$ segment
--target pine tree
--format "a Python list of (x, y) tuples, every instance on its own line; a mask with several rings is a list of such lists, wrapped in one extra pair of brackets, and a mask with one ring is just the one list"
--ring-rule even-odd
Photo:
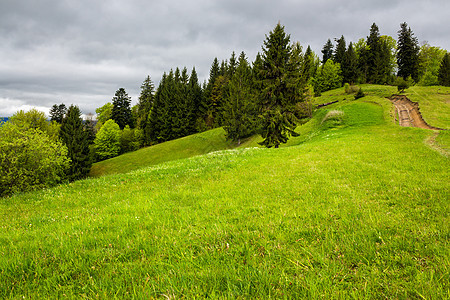
[(264, 139), (260, 144), (265, 146), (278, 148), (281, 143), (286, 143), (290, 135), (296, 136), (294, 129), (296, 128), (295, 105), (302, 100), (302, 96), (303, 89), (299, 89), (301, 77), (301, 65), (299, 65), (298, 51), (295, 51), (293, 56), (293, 49), (289, 44), (290, 40), (290, 36), (285, 34), (284, 27), (278, 23), (272, 32), (265, 39), (263, 49), (263, 66), (261, 70), (262, 86), (259, 96), (258, 103), (261, 121), (261, 134)]
[(147, 77), (141, 86), (141, 93), (139, 97), (138, 109), (137, 116), (138, 114), (137, 123), (137, 127), (143, 130), (144, 140), (144, 145), (150, 145), (149, 132), (149, 115), (153, 106), (154, 98), (154, 85), (149, 75)]
[(336, 48), (334, 52), (333, 58), (333, 62), (342, 64), (343, 63), (346, 51), (346, 42), (344, 37), (342, 34), (341, 38), (335, 40), (337, 44), (336, 43)]
[(322, 64), (325, 64), (327, 60), (332, 58), (333, 56), (333, 45), (330, 39), (328, 39), (321, 52), (322, 52), (323, 55)]
[(440, 85), (445, 86), (450, 86), (450, 57), (449, 53), (446, 53), (441, 63), (438, 75), (439, 83)]
[(51, 109), (50, 112), (50, 120), (58, 123), (61, 124), (64, 117), (67, 111), (65, 104), (59, 104), (61, 105), (54, 104)]
[(402, 77), (405, 79), (411, 76), (413, 80), (418, 81), (418, 64), (419, 50), (420, 50), (417, 39), (414, 35), (412, 31), (408, 26), (406, 22), (400, 24), (401, 28), (398, 32), (397, 62), (398, 66), (398, 76)]
[(124, 88), (120, 88), (120, 89), (116, 91), (115, 95), (112, 100), (113, 107), (111, 117), (115, 122), (115, 123), (119, 125), (120, 129), (122, 129), (127, 125), (134, 129), (134, 121), (132, 115), (130, 104), (131, 104), (131, 99), (126, 92)]
[(81, 112), (77, 106), (72, 105), (68, 108), (67, 113), (62, 122), (60, 130), (60, 137), (67, 147), (68, 151), (68, 156), (71, 160), (70, 167), (67, 173), (67, 178), (71, 181), (86, 177), (90, 170), (92, 163), (90, 156), (89, 145), (89, 133), (85, 131), (81, 117)]
[(255, 132), (255, 122), (254, 99), (254, 94), (252, 90), (253, 79), (252, 76), (252, 71), (243, 51), (239, 57), (239, 62), (235, 73), (232, 77), (229, 83), (229, 96), (224, 104), (224, 129), (226, 132), (226, 138), (238, 143), (239, 145), (241, 139), (249, 136)]

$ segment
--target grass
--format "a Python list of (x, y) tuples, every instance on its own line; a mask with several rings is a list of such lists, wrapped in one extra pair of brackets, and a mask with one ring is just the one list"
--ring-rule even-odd
[(221, 128), (217, 128), (209, 131), (186, 137), (149, 147), (143, 148), (137, 151), (128, 153), (117, 157), (94, 164), (91, 169), (89, 176), (93, 177), (97, 177), (105, 175), (124, 173), (144, 167), (154, 165), (168, 161), (186, 158), (215, 151), (234, 148), (236, 146), (230, 141), (226, 141), (225, 136), (225, 131)]
[(413, 86), (406, 90), (406, 96), (415, 102), (419, 102), (419, 107), (423, 117), (429, 125), (445, 129), (450, 129), (450, 87), (436, 86), (431, 87)]
[[(290, 140), (290, 145), (279, 149), (243, 148), (222, 151), (166, 162), (126, 173), (79, 181), (47, 190), (0, 199), (0, 298), (7, 298), (233, 298), (265, 299), (270, 298), (368, 298), (439, 299), (448, 298), (450, 293), (449, 188), (448, 158), (423, 143), (434, 133), (428, 130), (395, 126), (390, 115), (390, 102), (370, 93), (359, 101), (345, 101), (318, 111), (310, 122), (298, 128), (302, 136)], [(325, 117), (332, 110), (344, 112), (339, 119)]]

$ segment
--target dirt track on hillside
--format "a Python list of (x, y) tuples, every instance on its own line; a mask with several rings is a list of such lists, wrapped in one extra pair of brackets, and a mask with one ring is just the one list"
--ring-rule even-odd
[(420, 112), (418, 103), (412, 101), (403, 95), (393, 95), (390, 99), (396, 108), (398, 114), (398, 120), (396, 120), (400, 126), (409, 127), (416, 127), (435, 130), (439, 130), (441, 129), (428, 125), (424, 120)]

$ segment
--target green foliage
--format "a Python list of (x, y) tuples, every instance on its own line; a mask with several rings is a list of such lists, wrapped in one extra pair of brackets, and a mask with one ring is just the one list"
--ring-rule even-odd
[(322, 51), (321, 51), (323, 56), (322, 57), (322, 64), (325, 64), (328, 60), (333, 58), (333, 45), (330, 39), (328, 39), (326, 43), (323, 47)]
[(178, 67), (174, 73), (172, 69), (169, 74), (164, 74), (155, 94), (155, 98), (152, 110), (149, 116), (149, 130), (147, 138), (153, 143), (158, 143), (178, 138), (195, 133), (197, 130), (197, 121), (202, 118), (205, 105), (200, 85), (198, 83), (198, 78), (195, 69), (192, 70), (190, 78), (185, 67), (181, 73)]
[(343, 82), (355, 83), (358, 79), (358, 72), (359, 74), (358, 65), (358, 60), (357, 55), (353, 48), (353, 45), (350, 41), (348, 48), (345, 52), (342, 63), (341, 64), (342, 76)]
[(143, 131), (143, 138), (144, 136), (143, 145), (150, 145), (151, 142), (150, 137), (150, 131), (149, 116), (153, 107), (154, 101), (154, 85), (149, 75), (147, 77), (141, 86), (141, 93), (139, 97), (139, 102), (137, 108), (137, 127)]
[(113, 108), (113, 104), (109, 102), (100, 107), (95, 110), (96, 112), (97, 124), (96, 126), (97, 132), (101, 127), (107, 120), (111, 119), (112, 110)]
[(342, 85), (342, 80), (340, 64), (336, 63), (335, 64), (330, 58), (318, 71), (312, 81), (316, 95), (320, 95), (322, 92), (337, 88)]
[(289, 46), (290, 36), (285, 34), (284, 27), (278, 23), (274, 30), (265, 38), (263, 50), (263, 68), (259, 70), (262, 81), (262, 88), (260, 91), (258, 102), (261, 126), (261, 135), (264, 139), (260, 144), (269, 147), (273, 147), (278, 148), (281, 143), (286, 143), (290, 135), (296, 136), (295, 130), (297, 119), (295, 115), (296, 108), (296, 104), (304, 100), (303, 95), (306, 85), (301, 71), (302, 61), (301, 47), (299, 45)]
[(355, 101), (356, 100), (365, 96), (364, 92), (363, 92), (362, 88), (359, 88), (358, 91), (354, 97), (355, 97)]
[(53, 140), (57, 140), (59, 132), (60, 125), (55, 122), (48, 122), (46, 118), (44, 113), (33, 108), (26, 112), (22, 110), (15, 113), (8, 121), (12, 123), (25, 130), (30, 129), (36, 129), (41, 131), (45, 133)]
[(25, 127), (11, 122), (7, 122), (0, 127), (0, 197), (16, 193), (53, 186), (63, 180), (65, 173), (69, 166), (70, 160), (67, 156), (67, 147), (57, 140), (52, 139), (45, 133), (38, 129), (31, 127)]
[(344, 61), (345, 56), (346, 52), (346, 42), (344, 37), (342, 34), (341, 38), (335, 40), (337, 44), (336, 45), (336, 50), (335, 48), (334, 54), (332, 58), (335, 63), (338, 63), (342, 65), (342, 64)]
[(303, 70), (302, 70), (305, 81), (308, 82), (310, 81), (310, 78), (314, 77), (318, 68), (320, 63), (319, 59), (311, 49), (309, 45), (308, 46), (304, 55), (303, 66)]
[[(410, 80), (405, 80), (404, 78), (400, 77), (398, 77), (395, 84), (397, 87), (399, 93), (403, 93), (404, 91), (410, 87)], [(409, 79), (411, 78), (410, 76)]]
[(50, 110), (50, 120), (58, 123), (61, 124), (64, 117), (67, 111), (65, 104), (59, 104), (61, 105), (54, 104)]
[(378, 27), (374, 22), (371, 27), (369, 36), (367, 38), (367, 47), (365, 51), (362, 51), (360, 58), (362, 59), (361, 63), (362, 63), (361, 67), (366, 74), (366, 79), (368, 83), (385, 84), (391, 81), (393, 69), (392, 60), (393, 45), (389, 39), (381, 37), (379, 31)]
[(120, 129), (119, 125), (114, 122), (115, 121), (111, 119), (107, 120), (97, 133), (96, 137), (94, 141), (95, 148), (95, 152), (98, 158), (102, 160), (117, 156), (120, 152)]
[(256, 114), (255, 109), (255, 91), (252, 90), (253, 79), (251, 69), (246, 58), (244, 53), (242, 52), (239, 58), (238, 66), (229, 83), (228, 90), (229, 94), (224, 105), (224, 129), (227, 133), (226, 138), (238, 143), (239, 145), (241, 139), (249, 136), (255, 133), (256, 129), (256, 122), (255, 118)]
[(68, 109), (65, 117), (62, 122), (60, 132), (60, 137), (62, 141), (66, 146), (68, 150), (68, 156), (71, 161), (70, 167), (67, 171), (67, 178), (71, 181), (77, 180), (86, 177), (89, 172), (92, 162), (89, 146), (89, 132), (85, 128), (81, 116), (81, 112), (77, 106), (71, 105)]
[(400, 24), (401, 28), (398, 32), (398, 48), (397, 55), (398, 73), (397, 75), (405, 79), (411, 76), (413, 80), (418, 81), (418, 69), (419, 48), (417, 39), (414, 35), (410, 27), (409, 28), (406, 22)]
[(418, 60), (418, 75), (419, 79), (418, 84), (424, 86), (439, 85), (439, 81), (438, 77), (439, 73), (440, 65), (445, 54), (447, 51), (438, 47), (430, 46), (427, 42), (420, 47), (420, 50)]
[(116, 91), (115, 95), (112, 100), (112, 105), (113, 105), (111, 113), (111, 117), (115, 122), (115, 123), (119, 125), (120, 129), (123, 129), (127, 125), (134, 129), (134, 122), (131, 110), (131, 97), (129, 97), (124, 88), (120, 88), (120, 89)]
[(121, 132), (120, 139), (121, 153), (124, 153), (137, 150), (140, 146), (138, 136), (136, 133), (136, 129), (132, 129), (127, 125)]
[(450, 86), (450, 54), (448, 53), (446, 53), (443, 58), (441, 63), (438, 76), (439, 80), (439, 84), (445, 86)]

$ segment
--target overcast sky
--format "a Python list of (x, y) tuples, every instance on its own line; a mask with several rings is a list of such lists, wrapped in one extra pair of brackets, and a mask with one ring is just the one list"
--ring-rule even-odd
[(328, 38), (333, 39), (343, 35), (348, 43), (366, 37), (373, 22), (378, 25), (381, 35), (391, 35), (396, 39), (401, 22), (407, 22), (421, 43), (427, 40), (431, 45), (450, 50), (450, 0), (350, 0), (344, 1), (322, 0), (229, 0), (225, 1), (203, 0), (180, 1), (168, 0), (0, 0), (0, 116), (9, 116), (20, 109), (28, 110), (34, 107), (47, 113), (51, 105), (61, 103), (78, 105), (83, 113), (95, 113), (95, 109), (110, 101), (118, 88), (123, 87), (132, 98), (132, 104), (137, 103), (140, 86), (148, 74), (157, 85), (164, 71), (186, 66), (190, 72), (194, 65), (201, 81), (207, 79), (212, 61), (216, 56), (219, 60), (228, 59), (233, 51), (246, 53), (250, 60), (254, 59), (268, 33), (280, 22), (291, 37), (291, 41), (299, 41), (305, 48), (308, 44), (321, 57), (320, 51)]

